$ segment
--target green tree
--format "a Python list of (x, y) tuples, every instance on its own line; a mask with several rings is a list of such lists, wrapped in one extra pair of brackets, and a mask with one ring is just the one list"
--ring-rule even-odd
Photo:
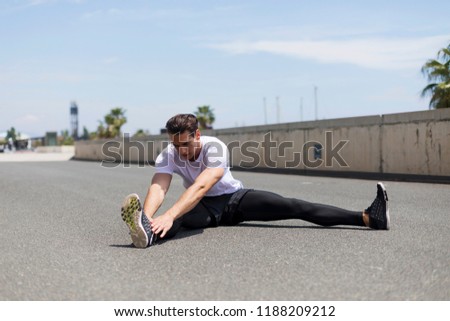
[(107, 138), (107, 131), (105, 127), (103, 122), (101, 121), (99, 121), (99, 124), (97, 128), (96, 138), (101, 138), (99, 139), (106, 138)]
[(215, 120), (215, 116), (213, 110), (214, 109), (210, 109), (210, 106), (204, 105), (205, 106), (201, 106), (197, 107), (197, 111), (194, 112), (198, 120), (200, 129), (213, 129), (212, 124), (213, 124)]
[(82, 140), (89, 140), (90, 138), (90, 134), (88, 129), (86, 129), (88, 128), (84, 126), (83, 129), (83, 135), (81, 137)]
[(112, 109), (110, 113), (105, 116), (105, 122), (108, 126), (108, 130), (112, 136), (113, 137), (119, 137), (121, 133), (121, 127), (127, 122), (127, 118), (125, 116), (125, 110), (119, 107), (115, 107), (117, 108)]
[(113, 138), (120, 137), (121, 133), (121, 127), (127, 122), (127, 118), (125, 116), (125, 110), (120, 107), (116, 107), (111, 110), (109, 114), (105, 115), (104, 119), (104, 123), (100, 121), (97, 130), (97, 138)]
[(138, 129), (134, 135), (132, 137), (136, 138), (149, 136), (150, 134), (150, 132), (148, 130)]
[(11, 137), (11, 139), (14, 143), (16, 141), (18, 136), (20, 136), (20, 133), (16, 133), (16, 131), (14, 127), (13, 128), (12, 126), (10, 130), (7, 130), (6, 136), (5, 138), (7, 142)]
[(74, 140), (72, 136), (70, 135), (68, 130), (63, 130), (62, 132), (61, 130), (61, 135), (58, 139), (59, 146), (60, 145), (74, 145)]
[(442, 108), (450, 108), (450, 43), (446, 48), (442, 48), (437, 55), (437, 59), (429, 59), (424, 65), (421, 70), (423, 74), (427, 77), (429, 84), (422, 90), (421, 97), (431, 96), (429, 105), (430, 109), (433, 108), (437, 109)]

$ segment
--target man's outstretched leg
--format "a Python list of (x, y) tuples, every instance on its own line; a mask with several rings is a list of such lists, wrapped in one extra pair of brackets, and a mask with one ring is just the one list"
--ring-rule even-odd
[(157, 236), (152, 232), (150, 227), (150, 223), (148, 219), (142, 210), (141, 202), (137, 194), (129, 194), (125, 199), (122, 204), (121, 213), (122, 218), (127, 225), (130, 231), (130, 233), (134, 246), (138, 248), (145, 248), (154, 244), (157, 240)]
[(345, 225), (358, 226), (368, 226), (375, 229), (389, 229), (389, 215), (387, 193), (382, 183), (377, 183), (377, 196), (371, 205), (364, 211), (352, 211), (332, 206), (321, 204), (307, 202), (299, 199), (291, 198), (286, 198), (280, 195), (266, 191), (252, 190), (246, 193), (240, 202), (236, 212), (236, 222), (249, 221), (269, 221), (289, 219), (299, 219), (314, 223), (323, 226)]

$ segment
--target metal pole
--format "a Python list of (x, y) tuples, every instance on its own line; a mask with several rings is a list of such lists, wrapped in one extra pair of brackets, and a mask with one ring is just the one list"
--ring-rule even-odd
[(300, 100), (300, 121), (303, 121), (303, 97), (301, 97)]
[(280, 109), (279, 98), (277, 95), (276, 100), (277, 116), (277, 123), (280, 123)]
[(267, 108), (266, 101), (266, 97), (263, 98), (264, 115), (264, 121), (266, 125), (267, 123)]
[(317, 86), (314, 86), (314, 90), (315, 104), (315, 120), (318, 120), (318, 109), (317, 94), (317, 90), (318, 90)]

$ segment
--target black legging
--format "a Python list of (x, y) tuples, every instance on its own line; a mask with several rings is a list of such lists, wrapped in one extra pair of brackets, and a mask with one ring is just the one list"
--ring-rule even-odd
[(323, 226), (344, 225), (365, 226), (362, 217), (362, 211), (351, 211), (332, 206), (307, 202), (299, 199), (291, 198), (287, 198), (271, 192), (256, 190), (249, 190), (241, 200), (239, 205), (235, 214), (240, 216), (238, 220), (242, 222), (247, 221), (268, 221), (292, 219), (299, 219), (314, 223)]
[[(178, 231), (182, 227), (197, 229), (220, 225), (230, 225), (229, 221), (237, 223), (248, 221), (269, 221), (293, 219), (299, 219), (317, 224), (323, 226), (344, 225), (361, 226), (365, 226), (362, 217), (362, 211), (351, 211), (332, 206), (307, 202), (299, 199), (291, 198), (287, 198), (271, 192), (258, 190), (249, 190), (241, 199), (239, 205), (234, 213), (223, 213), (219, 222), (216, 222), (218, 215), (217, 211), (223, 211), (231, 195), (225, 195), (214, 197), (205, 197), (201, 201), (195, 208), (178, 219), (174, 221), (174, 225), (166, 235), (165, 238), (173, 237)], [(226, 215), (234, 215), (230, 218)]]
[(192, 229), (199, 229), (220, 225), (220, 219), (225, 208), (232, 195), (233, 194), (225, 194), (219, 196), (205, 197), (190, 211), (174, 221), (172, 228), (166, 234), (165, 238), (169, 238), (174, 236), (179, 231), (181, 227)]

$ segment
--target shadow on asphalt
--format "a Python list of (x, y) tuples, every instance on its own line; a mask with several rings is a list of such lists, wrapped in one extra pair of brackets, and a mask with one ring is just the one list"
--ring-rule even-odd
[[(168, 241), (173, 240), (181, 239), (197, 235), (203, 233), (204, 229), (189, 229), (181, 228), (179, 232), (173, 237), (165, 239), (160, 239), (157, 241), (157, 245), (159, 245), (163, 244)], [(109, 245), (110, 247), (121, 248), (136, 248), (132, 243), (130, 244), (113, 244)]]
[(361, 227), (339, 226), (326, 227), (318, 226), (304, 226), (282, 225), (266, 224), (250, 223), (241, 223), (235, 226), (240, 227), (250, 227), (269, 228), (273, 228), (294, 229), (329, 229), (348, 230), (369, 231), (376, 231), (362, 226)]
[(113, 244), (109, 245), (110, 247), (121, 248), (136, 248), (132, 243), (130, 244)]
[[(241, 223), (235, 226), (244, 228), (247, 227), (267, 228), (284, 229), (318, 229), (341, 230), (345, 230), (368, 231), (376, 231), (371, 229), (363, 227), (337, 226), (330, 227), (314, 226), (303, 226), (281, 225), (268, 224), (248, 223)], [(163, 244), (168, 241), (173, 240), (181, 239), (197, 235), (203, 233), (204, 229), (190, 229), (182, 228), (174, 237), (166, 239), (159, 239), (157, 244), (159, 245)], [(121, 248), (135, 248), (132, 243), (130, 244), (113, 244), (109, 245), (110, 247)]]

